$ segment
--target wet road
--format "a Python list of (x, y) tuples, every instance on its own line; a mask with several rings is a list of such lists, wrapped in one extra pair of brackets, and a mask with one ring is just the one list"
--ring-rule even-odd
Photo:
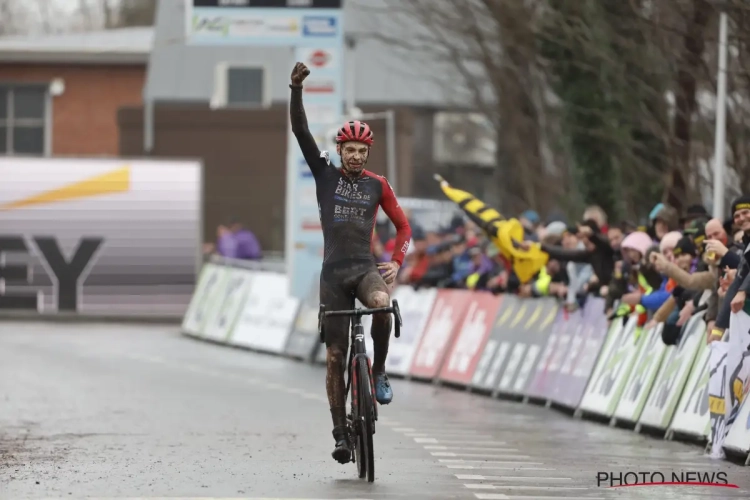
[[(137, 498), (388, 499), (463, 500), (593, 498), (749, 498), (750, 479), (744, 467), (704, 458), (700, 447), (639, 436), (633, 432), (577, 420), (540, 407), (499, 401), (450, 389), (394, 380), (395, 402), (382, 409), (375, 439), (376, 481), (373, 485), (357, 478), (354, 465), (338, 465), (331, 458), (332, 441), (322, 368), (274, 357), (203, 343), (180, 336), (175, 328), (164, 326), (10, 323), (0, 323), (0, 499), (41, 498)], [(597, 471), (618, 473), (660, 471), (669, 480), (672, 471), (725, 472), (729, 482), (739, 484), (739, 489), (708, 487), (643, 487), (610, 489), (597, 487)]]

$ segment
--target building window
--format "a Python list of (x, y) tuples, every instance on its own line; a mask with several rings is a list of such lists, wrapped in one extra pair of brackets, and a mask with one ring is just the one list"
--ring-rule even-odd
[(41, 156), (46, 154), (46, 130), (48, 98), (46, 87), (37, 85), (0, 85), (0, 154), (7, 155), (28, 155)]
[(236, 65), (227, 63), (220, 63), (216, 68), (214, 91), (212, 102), (213, 107), (238, 107), (261, 108), (270, 106), (270, 97), (267, 71), (261, 67)]

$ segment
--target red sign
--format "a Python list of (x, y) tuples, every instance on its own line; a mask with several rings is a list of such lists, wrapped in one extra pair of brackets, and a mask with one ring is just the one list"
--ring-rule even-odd
[(328, 52), (319, 49), (312, 52), (309, 61), (312, 66), (317, 68), (321, 68), (327, 65), (331, 58), (330, 54)]
[(447, 381), (468, 385), (471, 381), (487, 341), (491, 334), (493, 325), (502, 301), (502, 297), (493, 295), (489, 293), (474, 293), (466, 308), (466, 313), (463, 320), (454, 337), (455, 341), (449, 347), (447, 357), (440, 374), (440, 379)]
[(467, 307), (474, 294), (467, 290), (439, 290), (433, 307), (431, 316), (423, 332), (419, 345), (416, 350), (409, 375), (419, 378), (433, 378), (437, 376), (443, 363), (446, 352), (451, 345), (466, 312)]
[(335, 84), (332, 80), (311, 80), (305, 82), (304, 89), (306, 93), (333, 93)]

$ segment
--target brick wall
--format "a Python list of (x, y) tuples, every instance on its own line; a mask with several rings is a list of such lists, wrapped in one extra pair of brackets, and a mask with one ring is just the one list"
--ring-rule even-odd
[(146, 72), (146, 65), (66, 65), (14, 64), (0, 63), (0, 83), (49, 82), (55, 78), (62, 78), (65, 82), (65, 92), (60, 96), (53, 98), (52, 154), (72, 156), (116, 156), (119, 151), (119, 136), (117, 120), (117, 112), (120, 107), (141, 105)]

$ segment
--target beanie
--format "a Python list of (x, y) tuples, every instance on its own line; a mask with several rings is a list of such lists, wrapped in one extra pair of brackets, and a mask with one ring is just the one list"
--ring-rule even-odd
[(743, 209), (750, 209), (750, 195), (742, 195), (733, 201), (731, 211), (732, 215), (737, 211)]

